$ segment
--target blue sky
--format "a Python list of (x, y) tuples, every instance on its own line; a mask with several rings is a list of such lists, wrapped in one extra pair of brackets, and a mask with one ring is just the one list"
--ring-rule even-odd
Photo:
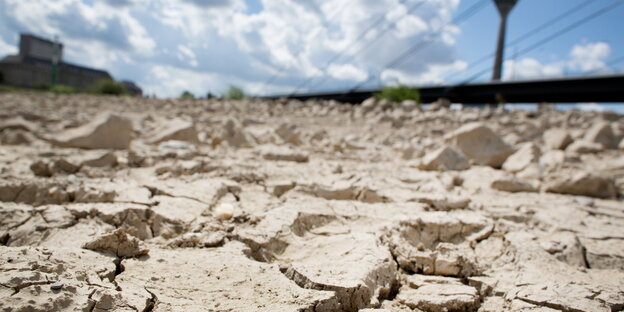
[(262, 11), (263, 7), (261, 1), (259, 0), (246, 0), (247, 8), (246, 13), (249, 14), (256, 14)]
[[(599, 42), (607, 44), (610, 48), (610, 53), (605, 63), (613, 59), (624, 56), (624, 41), (621, 30), (624, 29), (624, 4), (621, 5), (536, 49), (522, 56), (516, 56), (519, 52), (543, 38), (555, 33), (597, 11), (608, 6), (623, 1), (599, 0), (550, 0), (546, 1), (532, 0), (520, 0), (510, 15), (507, 31), (507, 43), (511, 42), (537, 27), (570, 10), (578, 7), (579, 9), (538, 32), (531, 37), (513, 46), (506, 49), (506, 59), (515, 59), (532, 58), (543, 64), (553, 64), (568, 59), (572, 48), (576, 45), (580, 45)], [(498, 14), (493, 4), (488, 6), (469, 22), (462, 26), (462, 34), (458, 39), (457, 47), (460, 58), (471, 61), (477, 60), (493, 51), (497, 34), (498, 20)], [(583, 70), (575, 70), (571, 68), (564, 68), (563, 75), (574, 75), (583, 74)], [(475, 1), (462, 1), (458, 9), (460, 11)], [(622, 71), (624, 63), (620, 62), (612, 67), (613, 71)], [(492, 62), (488, 61), (475, 68), (488, 68)], [(489, 74), (481, 76), (481, 80), (490, 79), (490, 72)], [(512, 69), (507, 67), (508, 73)], [(601, 73), (600, 70), (593, 73)], [(471, 73), (479, 72), (475, 70)]]
[[(453, 18), (483, 0), (181, 0), (0, 0), (0, 55), (16, 53), (19, 33), (26, 32), (49, 38), (58, 35), (64, 44), (65, 61), (106, 69), (117, 79), (129, 79), (138, 83), (146, 93), (173, 98), (186, 89), (198, 95), (223, 92), (230, 85), (238, 85), (250, 94), (273, 94), (375, 87), (384, 84), (401, 83), (419, 85), (461, 82), (482, 70), (488, 71), (476, 79), (483, 81), (490, 78), (491, 59), (474, 68), (467, 68), (469, 64), (494, 51), (499, 17), (491, 0), (485, 1), (477, 12), (463, 23), (454, 23)], [(505, 79), (519, 79), (589, 74), (609, 74), (623, 71), (624, 61), (609, 66), (609, 61), (624, 56), (624, 41), (620, 32), (624, 27), (624, 0), (520, 0), (510, 16), (507, 36), (508, 42), (563, 13), (580, 5), (581, 9), (546, 28), (535, 31), (533, 36), (506, 50)], [(617, 3), (623, 3), (597, 18), (525, 54), (518, 54), (534, 43), (603, 8)], [(387, 67), (399, 55), (415, 45), (423, 45), (395, 66)]]

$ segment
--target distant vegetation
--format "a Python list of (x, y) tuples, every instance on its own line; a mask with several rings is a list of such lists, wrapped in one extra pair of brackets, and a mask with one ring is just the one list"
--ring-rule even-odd
[(129, 93), (122, 84), (113, 80), (109, 79), (102, 79), (97, 82), (92, 89), (91, 88), (92, 93), (98, 94), (115, 95), (124, 95)]
[(0, 92), (19, 92), (30, 91), (30, 90), (19, 88), (4, 85), (0, 85)]
[(51, 87), (47, 90), (49, 91), (56, 94), (73, 94), (78, 93), (77, 90), (72, 87), (64, 85), (55, 85)]
[(42, 89), (39, 87), (33, 88), (35, 89), (27, 88), (17, 87), (6, 85), (0, 85), (0, 92), (47, 92), (49, 91), (47, 87), (45, 88), (47, 89)]
[(222, 96), (222, 98), (229, 100), (238, 100), (243, 99), (246, 97), (244, 92), (241, 88), (234, 86), (230, 86), (228, 90)]
[(194, 94), (187, 90), (184, 90), (179, 97), (179, 99), (195, 99), (195, 98)]
[(72, 87), (65, 85), (55, 85), (51, 86), (48, 84), (39, 84), (35, 86), (35, 90), (43, 92), (49, 92), (57, 94), (72, 94), (79, 93), (79, 91)]
[(128, 92), (124, 86), (120, 83), (110, 79), (103, 79), (94, 84), (90, 89), (77, 89), (70, 86), (58, 84), (52, 86), (48, 84), (41, 84), (37, 85), (32, 88), (23, 88), (4, 85), (0, 85), (0, 91), (5, 92), (50, 92), (56, 94), (71, 94), (86, 93), (112, 95), (127, 95)]
[(418, 90), (404, 85), (400, 85), (396, 86), (388, 86), (384, 87), (381, 91), (375, 95), (377, 99), (386, 99), (395, 102), (401, 102), (405, 100), (413, 100), (419, 103), (420, 99), (420, 95)]
[(3, 83), (4, 81), (4, 75), (2, 71), (0, 71), (0, 83)]

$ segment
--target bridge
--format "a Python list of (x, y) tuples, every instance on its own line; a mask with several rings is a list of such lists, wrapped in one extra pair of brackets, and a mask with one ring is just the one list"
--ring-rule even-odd
[[(624, 102), (624, 74), (599, 76), (513, 81), (495, 81), (484, 83), (432, 86), (415, 87), (420, 91), (421, 102), (426, 103), (433, 102), (440, 98), (445, 98), (455, 103), (471, 104), (521, 103), (538, 103), (542, 102), (563, 103), (596, 102)], [(260, 98), (267, 99), (289, 98), (303, 101), (313, 99), (334, 100), (349, 103), (359, 103), (372, 96), (381, 90), (365, 90), (361, 91), (334, 91), (334, 92), (268, 96)]]
[[(583, 2), (543, 23), (527, 31), (507, 44), (505, 38), (507, 17), (518, 0), (493, 0), (501, 16), (496, 53), (487, 55), (469, 64), (466, 71), (494, 57), (494, 66), (486, 68), (465, 81), (443, 85), (413, 86), (420, 91), (421, 103), (434, 102), (441, 97), (456, 103), (475, 104), (494, 103), (538, 103), (542, 102), (563, 103), (596, 102), (604, 103), (613, 102), (624, 103), (624, 74), (596, 76), (586, 76), (592, 72), (585, 72), (576, 77), (517, 81), (500, 81), (502, 71), (503, 53), (505, 49), (514, 46), (519, 49), (518, 43), (545, 31), (571, 15), (586, 9), (590, 1)], [(315, 99), (328, 99), (358, 104), (381, 90), (367, 90), (361, 89), (370, 83), (378, 75), (369, 75), (368, 79), (342, 91), (337, 91), (300, 94), (299, 90), (314, 90), (329, 79), (326, 75), (318, 79), (310, 76), (287, 95), (261, 97), (266, 99), (285, 98), (302, 100)], [(599, 9), (583, 16), (562, 28), (531, 44), (522, 46), (515, 54), (515, 58), (524, 55), (549, 43), (567, 33), (614, 10), (617, 6), (624, 5), (624, 1), (614, 1)], [(401, 68), (401, 63), (429, 45), (427, 39), (415, 42), (409, 49), (407, 49), (380, 68)], [(472, 17), (487, 6), (488, 0), (480, 0), (456, 15), (449, 24), (459, 25)], [(483, 83), (470, 83), (490, 71), (492, 69), (492, 81)], [(346, 51), (340, 51), (320, 68), (325, 69), (335, 61), (342, 58)], [(378, 25), (377, 21), (359, 35), (357, 42)], [(349, 61), (372, 44), (362, 46), (348, 57)], [(283, 67), (264, 84), (269, 85), (283, 72)], [(611, 66), (624, 60), (624, 56), (608, 61), (607, 65)], [(390, 28), (386, 27), (380, 30), (380, 36)], [(442, 80), (448, 80), (455, 77), (447, 76)], [(413, 7), (417, 8), (420, 2)]]

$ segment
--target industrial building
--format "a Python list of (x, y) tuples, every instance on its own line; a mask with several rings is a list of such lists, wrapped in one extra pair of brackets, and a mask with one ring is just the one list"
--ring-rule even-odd
[[(107, 71), (103, 70), (95, 69), (64, 62), (62, 57), (63, 53), (63, 46), (61, 43), (48, 40), (27, 34), (20, 34), (19, 54), (7, 56), (0, 60), (0, 71), (2, 79), (1, 84), (26, 88), (36, 88), (56, 84), (69, 86), (78, 89), (89, 89), (98, 81), (104, 79), (113, 79)], [(130, 90), (132, 94), (141, 94), (140, 90), (135, 84), (133, 90)]]

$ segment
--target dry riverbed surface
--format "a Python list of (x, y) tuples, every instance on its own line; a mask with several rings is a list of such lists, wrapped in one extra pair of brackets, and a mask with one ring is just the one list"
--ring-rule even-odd
[(402, 103), (368, 100), (357, 106), (332, 102), (165, 100), (77, 95), (66, 96), (0, 93), (0, 311), (483, 311), (621, 311), (624, 307), (624, 117), (610, 112), (557, 111), (546, 109), (534, 112), (484, 108), (450, 109), (439, 103), (423, 109), (408, 101)]

